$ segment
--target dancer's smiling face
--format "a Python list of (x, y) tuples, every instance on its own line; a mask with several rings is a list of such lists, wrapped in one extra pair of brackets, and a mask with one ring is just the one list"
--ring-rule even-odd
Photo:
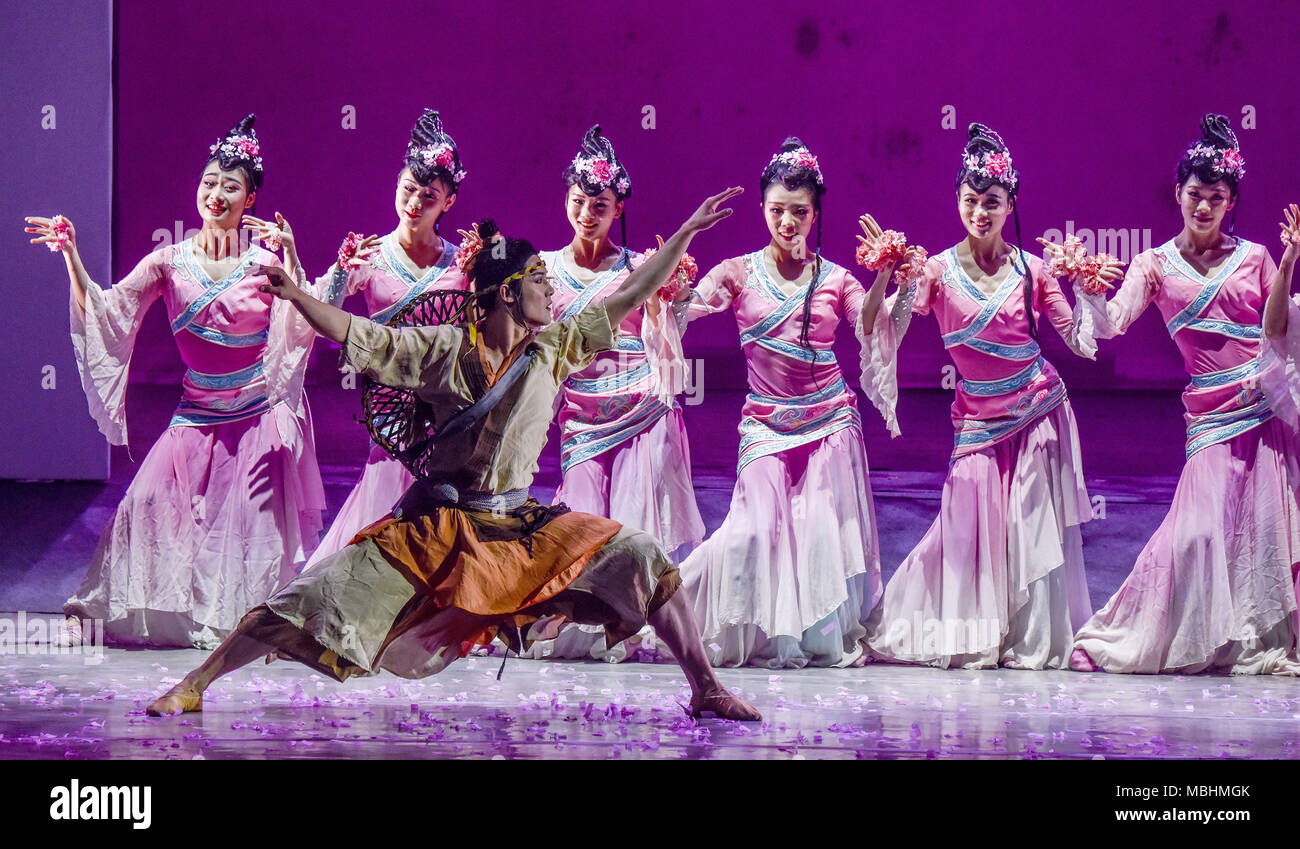
[(431, 230), (443, 214), (453, 206), (457, 196), (442, 177), (435, 178), (426, 186), (420, 184), (413, 176), (409, 168), (404, 168), (398, 177), (395, 200), (395, 208), (401, 224), (415, 231)]
[(1182, 185), (1176, 187), (1176, 197), (1185, 226), (1191, 232), (1209, 235), (1219, 230), (1226, 215), (1235, 205), (1236, 201), (1230, 185), (1223, 180), (1208, 184), (1202, 181), (1193, 173)]
[(788, 189), (778, 181), (769, 185), (764, 195), (762, 207), (765, 220), (774, 244), (786, 251), (793, 251), (799, 244), (806, 245), (816, 221), (817, 214), (812, 188)]
[(624, 204), (617, 197), (612, 189), (606, 189), (596, 196), (590, 196), (579, 186), (575, 184), (568, 187), (565, 204), (567, 218), (577, 236), (585, 240), (600, 241), (607, 239), (613, 222), (623, 215)]
[(224, 229), (233, 229), (238, 227), (245, 212), (255, 202), (256, 192), (248, 192), (245, 174), (240, 168), (224, 171), (215, 159), (207, 165), (200, 179), (196, 196), (196, 205), (204, 224), (212, 224)]
[(1014, 201), (1003, 186), (994, 184), (983, 192), (978, 192), (968, 183), (963, 183), (957, 191), (958, 212), (963, 224), (969, 235), (977, 239), (988, 239), (1000, 234), (1008, 217), (1014, 209)]

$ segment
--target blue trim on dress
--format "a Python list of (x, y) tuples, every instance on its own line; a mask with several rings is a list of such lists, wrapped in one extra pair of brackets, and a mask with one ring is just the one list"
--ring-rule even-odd
[(776, 431), (749, 415), (742, 420), (740, 427), (742, 434), (737, 467), (738, 475), (748, 463), (756, 459), (785, 451), (803, 444), (822, 439), (842, 429), (854, 428), (861, 432), (860, 416), (855, 406), (838, 407), (825, 415), (785, 432)]
[(1191, 384), (1194, 388), (1203, 389), (1223, 386), (1241, 381), (1258, 375), (1260, 371), (1258, 359), (1252, 359), (1238, 366), (1213, 372), (1191, 376)]
[(446, 239), (442, 240), (443, 250), (438, 262), (427, 270), (422, 277), (418, 278), (398, 259), (396, 251), (401, 247), (397, 245), (394, 233), (390, 233), (381, 243), (381, 251), (387, 264), (400, 281), (408, 287), (409, 292), (392, 305), (371, 315), (371, 320), (383, 325), (409, 304), (427, 292), (450, 268), (454, 260), (455, 248)]
[(603, 395), (612, 393), (618, 390), (625, 390), (651, 375), (651, 368), (649, 362), (645, 362), (635, 368), (628, 371), (613, 374), (598, 378), (584, 378), (570, 377), (565, 381), (565, 385), (568, 390), (581, 394)]
[(266, 343), (269, 337), (269, 327), (259, 332), (251, 334), (229, 334), (199, 325), (195, 323), (191, 323), (183, 329), (209, 342), (226, 347), (240, 348), (245, 347), (254, 347)]
[(1016, 391), (1028, 385), (1043, 372), (1046, 361), (1040, 355), (1024, 369), (1006, 378), (988, 381), (980, 381), (965, 379), (961, 381), (962, 387), (968, 394), (978, 396), (996, 396)]
[(1221, 269), (1211, 280), (1198, 272), (1187, 262), (1172, 239), (1155, 250), (1161, 255), (1182, 275), (1193, 282), (1202, 283), (1202, 289), (1195, 299), (1167, 322), (1167, 330), (1171, 336), (1188, 325), (1195, 318), (1214, 300), (1227, 278), (1239, 268), (1248, 253), (1252, 243), (1240, 238), (1238, 244)]
[(562, 473), (576, 465), (591, 459), (636, 436), (664, 415), (673, 409), (663, 404), (655, 396), (647, 396), (639, 403), (644, 409), (634, 417), (623, 421), (616, 430), (603, 433), (595, 429), (563, 439), (561, 446), (561, 469)]
[(184, 240), (174, 248), (174, 252), (191, 278), (204, 287), (204, 293), (189, 305), (170, 325), (173, 335), (186, 328), (202, 310), (244, 277), (260, 249), (256, 247), (250, 247), (234, 270), (220, 281), (215, 281), (197, 264), (192, 255), (192, 238)]
[(264, 377), (263, 364), (260, 360), (251, 365), (231, 373), (217, 374), (202, 373), (192, 369), (187, 370), (186, 379), (194, 385), (201, 388), (217, 390), (234, 388), (246, 385)]
[(763, 395), (755, 392), (750, 392), (747, 397), (756, 403), (773, 406), (796, 406), (811, 405), (823, 402), (843, 393), (847, 393), (848, 389), (843, 378), (839, 377), (826, 387), (815, 392), (800, 396), (788, 397)]
[(563, 321), (573, 317), (588, 305), (612, 283), (630, 264), (630, 253), (625, 246), (613, 266), (600, 274), (589, 284), (583, 285), (564, 267), (563, 250), (545, 253), (554, 256), (554, 264), (548, 264), (548, 271), (552, 273), (570, 290), (579, 293), (558, 320)]
[(1030, 405), (1019, 415), (1011, 419), (999, 420), (992, 423), (967, 426), (955, 434), (955, 449), (974, 445), (989, 444), (996, 442), (1044, 415), (1066, 398), (1064, 383), (1057, 381), (1044, 399), (1040, 403)]

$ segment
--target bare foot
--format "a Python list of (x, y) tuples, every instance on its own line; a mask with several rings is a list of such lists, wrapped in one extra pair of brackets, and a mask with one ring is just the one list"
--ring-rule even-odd
[(202, 695), (183, 680), (146, 708), (146, 713), (151, 716), (174, 716), (186, 712), (196, 712), (202, 710)]
[(758, 709), (732, 694), (724, 688), (719, 691), (692, 697), (690, 715), (695, 718), (702, 718), (705, 713), (712, 713), (717, 718), (744, 721), (761, 721), (762, 717)]
[(1069, 668), (1074, 671), (1083, 672), (1096, 672), (1101, 670), (1083, 648), (1075, 648), (1072, 653), (1069, 660)]

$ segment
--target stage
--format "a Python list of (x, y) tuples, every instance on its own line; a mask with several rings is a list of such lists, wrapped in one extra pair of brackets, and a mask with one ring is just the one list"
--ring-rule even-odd
[[(96, 664), (80, 656), (0, 655), (0, 758), (205, 758), (836, 759), (840, 758), (1287, 759), (1300, 757), (1300, 680), (1267, 677), (1139, 676), (998, 670), (967, 671), (876, 665), (853, 669), (727, 669), (720, 677), (765, 712), (763, 724), (690, 720), (680, 706), (690, 696), (680, 669), (669, 663), (608, 663), (509, 659), (499, 682), (500, 657), (469, 657), (430, 680), (407, 681), (386, 674), (338, 684), (289, 661), (253, 665), (213, 685), (203, 713), (163, 719), (146, 718), (142, 708), (205, 656), (200, 650), (106, 650)], [(1154, 473), (1182, 450), (1177, 395), (1078, 393), (1074, 399), (1097, 518), (1083, 527), (1092, 606), (1105, 604), (1167, 508), (1175, 479)], [(174, 404), (174, 386), (133, 386), (134, 460), (117, 449), (112, 480), (104, 484), (46, 482), (4, 483), (8, 547), (0, 562), (0, 618), (54, 611), (81, 580), (99, 530)], [(905, 438), (890, 441), (879, 426), (866, 432), (886, 580), (935, 516), (949, 442), (945, 393), (908, 391), (901, 402)], [(688, 413), (697, 496), (710, 533), (720, 524), (729, 503), (737, 436), (720, 411), (739, 404), (740, 393), (717, 393)], [(331, 512), (337, 510), (356, 476), (365, 433), (348, 422), (347, 395), (309, 387)], [(546, 500), (559, 480), (554, 438), (544, 454), (535, 493)], [(1119, 421), (1141, 422), (1140, 439), (1108, 438)]]
[(723, 670), (721, 680), (764, 710), (763, 723), (689, 719), (680, 706), (690, 697), (682, 673), (672, 664), (509, 660), (499, 681), (500, 658), (468, 657), (434, 678), (412, 682), (385, 675), (336, 683), (287, 661), (252, 665), (213, 685), (201, 713), (159, 719), (144, 716), (144, 706), (204, 656), (197, 650), (131, 651), (109, 648), (95, 665), (73, 656), (0, 657), (0, 758), (11, 759), (451, 759), (1069, 759), (1300, 759), (1300, 685), (1289, 679), (1206, 676), (1132, 676), (1003, 670), (969, 671), (872, 665), (861, 669)]

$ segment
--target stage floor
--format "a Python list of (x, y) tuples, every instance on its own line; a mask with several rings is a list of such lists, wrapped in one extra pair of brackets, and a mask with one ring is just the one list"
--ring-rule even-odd
[(668, 759), (1214, 759), (1300, 759), (1300, 681), (1268, 677), (1138, 676), (997, 670), (968, 671), (873, 665), (862, 669), (721, 670), (721, 678), (765, 712), (762, 724), (689, 719), (678, 705), (689, 698), (683, 674), (672, 664), (509, 660), (498, 682), (499, 658), (471, 656), (430, 679), (408, 681), (385, 674), (338, 684), (289, 661), (252, 665), (213, 685), (202, 713), (159, 719), (144, 716), (143, 707), (205, 656), (197, 650), (139, 651), (108, 649), (94, 666), (75, 656), (0, 656), (0, 759), (337, 759), (341, 758)]
[[(468, 658), (432, 679), (412, 683), (388, 675), (337, 684), (291, 662), (251, 666), (212, 688), (205, 713), (165, 719), (146, 718), (142, 708), (205, 656), (200, 651), (107, 651), (95, 666), (76, 656), (0, 656), (0, 758), (95, 758), (760, 758), (1297, 758), (1300, 750), (1300, 680), (1266, 678), (1083, 675), (1069, 672), (949, 671), (895, 666), (804, 670), (722, 670), (722, 679), (764, 710), (764, 724), (689, 720), (678, 705), (688, 699), (684, 676), (674, 665), (509, 660), (502, 681), (495, 680), (499, 658)], [(1074, 400), (1097, 517), (1083, 528), (1093, 608), (1104, 605), (1167, 510), (1182, 455), (1182, 424), (1176, 393), (1077, 393)], [(82, 581), (96, 540), (175, 403), (175, 387), (131, 386), (134, 450), (114, 449), (113, 477), (107, 482), (1, 482), (0, 611), (55, 612)], [(886, 581), (934, 518), (951, 443), (947, 392), (905, 391), (903, 439), (891, 440), (871, 417), (866, 432)], [(739, 409), (742, 393), (712, 393), (707, 407), (686, 407), (697, 496), (709, 533), (721, 523), (731, 499), (737, 438), (734, 417), (719, 410)], [(366, 449), (365, 432), (350, 421), (353, 399), (313, 393), (318, 449), (331, 517), (349, 492)], [(554, 433), (533, 491), (546, 501), (559, 481)]]

